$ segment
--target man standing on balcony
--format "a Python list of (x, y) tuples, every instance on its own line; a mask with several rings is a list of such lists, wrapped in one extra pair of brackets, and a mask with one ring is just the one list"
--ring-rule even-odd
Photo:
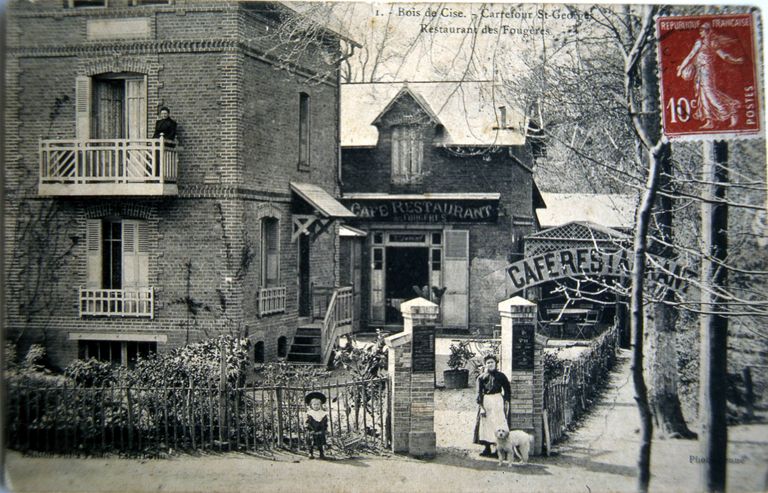
[[(159, 115), (159, 119), (156, 121), (154, 133), (152, 139), (162, 138), (171, 141), (176, 141), (177, 122), (170, 118), (170, 109), (164, 106), (160, 108)], [(175, 143), (167, 143), (171, 147), (175, 146)]]

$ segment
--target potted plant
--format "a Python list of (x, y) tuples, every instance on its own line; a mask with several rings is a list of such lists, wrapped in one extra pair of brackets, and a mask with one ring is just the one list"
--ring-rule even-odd
[(461, 341), (457, 344), (453, 344), (449, 347), (450, 355), (447, 364), (450, 369), (444, 370), (444, 380), (446, 389), (459, 389), (466, 388), (468, 384), (469, 371), (465, 366), (469, 360), (470, 360), (476, 355), (469, 347), (470, 341)]

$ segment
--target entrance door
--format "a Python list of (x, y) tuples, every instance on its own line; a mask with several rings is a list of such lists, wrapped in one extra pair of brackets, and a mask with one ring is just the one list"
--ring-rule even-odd
[(385, 303), (386, 307), (385, 318), (385, 323), (403, 323), (399, 306), (403, 302), (417, 297), (417, 293), (413, 290), (414, 285), (420, 288), (429, 284), (429, 249), (425, 247), (386, 247), (386, 282)]
[(301, 234), (298, 240), (298, 279), (299, 301), (299, 316), (304, 317), (310, 316), (311, 310), (310, 261), (310, 240), (309, 235)]

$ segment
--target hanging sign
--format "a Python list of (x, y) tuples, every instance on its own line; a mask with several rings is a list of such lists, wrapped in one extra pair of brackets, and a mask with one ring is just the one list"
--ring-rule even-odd
[[(593, 248), (574, 248), (549, 252), (525, 258), (508, 266), (507, 271), (514, 287), (513, 294), (527, 288), (547, 282), (570, 277), (625, 278), (630, 274), (632, 260), (629, 251), (625, 249), (611, 252)], [(682, 291), (684, 287), (684, 278), (689, 278), (693, 275), (674, 261), (656, 256), (649, 256), (650, 259), (646, 267), (648, 279), (655, 284), (677, 291)]]
[(656, 20), (658, 47), (661, 101), (664, 135), (673, 140), (710, 140), (740, 137), (758, 136), (761, 132), (760, 98), (755, 35), (755, 18), (750, 14), (729, 15), (663, 16)]

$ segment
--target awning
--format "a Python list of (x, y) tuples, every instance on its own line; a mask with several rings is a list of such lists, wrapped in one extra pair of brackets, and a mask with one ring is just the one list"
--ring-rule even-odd
[(293, 207), (293, 228), (292, 241), (296, 241), (301, 234), (308, 234), (312, 240), (327, 229), (335, 220), (354, 219), (355, 215), (321, 187), (315, 184), (290, 182), (290, 187), (295, 196)]
[(367, 237), (367, 232), (347, 225), (342, 225), (339, 229), (339, 237)]

